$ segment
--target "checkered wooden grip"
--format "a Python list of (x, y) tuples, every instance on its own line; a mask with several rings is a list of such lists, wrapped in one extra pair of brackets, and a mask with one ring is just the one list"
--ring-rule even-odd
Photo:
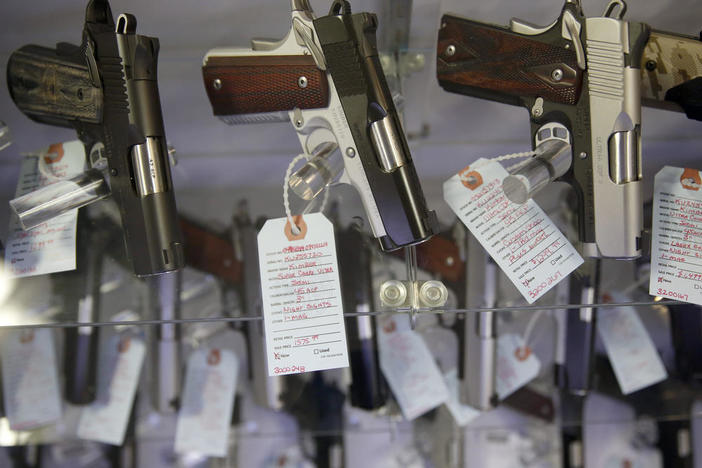
[(582, 71), (578, 68), (575, 51), (564, 46), (566, 41), (559, 37), (546, 39), (537, 35), (533, 38), (515, 33), (505, 28), (481, 23), (444, 14), (438, 38), (437, 61), (437, 75), (440, 85), (450, 91), (478, 97), (493, 98), (510, 102), (525, 97), (541, 97), (546, 101), (573, 105), (577, 103), (582, 86)]
[(296, 108), (307, 109), (327, 107), (329, 99), (329, 88), (325, 73), (317, 67), (311, 56), (301, 55), (297, 56), (233, 56), (225, 57), (217, 56), (209, 57), (203, 67), (203, 76), (207, 93), (213, 108), (214, 114), (219, 116), (286, 111)]

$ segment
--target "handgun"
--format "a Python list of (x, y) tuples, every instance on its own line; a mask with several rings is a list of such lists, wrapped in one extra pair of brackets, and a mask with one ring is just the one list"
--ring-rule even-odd
[(248, 320), (244, 321), (240, 330), (244, 335), (247, 347), (248, 375), (253, 391), (254, 400), (260, 406), (275, 410), (282, 410), (281, 396), (285, 386), (285, 379), (281, 376), (269, 377), (266, 371), (264, 337), (260, 283), (258, 268), (257, 226), (250, 218), (246, 202), (241, 201), (232, 220), (232, 228), (226, 232), (217, 232), (181, 215), (180, 221), (185, 240), (185, 252), (187, 265), (217, 277), (223, 290), (223, 297), (229, 296), (228, 291), (235, 291), (236, 298), (240, 301), (243, 314)]
[[(105, 251), (110, 242), (111, 232), (109, 225), (98, 219), (88, 219), (88, 211), (80, 211), (78, 217), (77, 241), (86, 247), (77, 251), (76, 271), (53, 274), (53, 287), (62, 299), (62, 309), (69, 314), (76, 313), (76, 322), (85, 323), (100, 321), (102, 272)], [(65, 397), (68, 402), (77, 405), (89, 404), (95, 400), (97, 389), (97, 358), (100, 327), (86, 326), (65, 328), (64, 353)]]
[(74, 128), (85, 147), (93, 168), (107, 170), (111, 191), (119, 207), (127, 252), (136, 275), (143, 276), (178, 270), (184, 266), (181, 235), (179, 228), (157, 83), (158, 39), (136, 34), (136, 18), (129, 14), (120, 14), (116, 26), (107, 0), (91, 0), (87, 6), (81, 46), (61, 42), (53, 49), (35, 45), (26, 45), (12, 53), (7, 65), (8, 85), (12, 99), (20, 110), (33, 120), (46, 124)]
[(363, 233), (358, 225), (353, 224), (343, 229), (335, 229), (344, 311), (361, 314), (347, 319), (347, 339), (349, 350), (351, 377), (349, 392), (350, 401), (353, 406), (367, 410), (377, 410), (387, 403), (389, 389), (380, 368), (378, 348), (377, 323), (375, 316), (370, 314), (373, 303), (373, 289), (371, 267), (372, 253), (369, 241), (370, 237)]
[(291, 121), (300, 141), (304, 153), (309, 159), (320, 146), (334, 143), (339, 149), (344, 166), (340, 181), (352, 184), (358, 191), (374, 236), (379, 239), (382, 249), (388, 251), (423, 242), (438, 230), (436, 213), (428, 210), (396, 109), (380, 64), (376, 42), (377, 17), (369, 13), (352, 13), (348, 1), (334, 0), (329, 15), (316, 18), (307, 0), (291, 0), (292, 9), (291, 29), (285, 38), (279, 41), (253, 39), (250, 48), (219, 48), (208, 51), (203, 62), (204, 84), (215, 115), (230, 124), (256, 122)]
[(634, 258), (640, 255), (642, 223), (642, 169), (640, 145), (641, 69), (642, 54), (649, 37), (648, 25), (621, 20), (627, 7), (622, 0), (611, 1), (602, 17), (585, 17), (578, 0), (567, 0), (560, 15), (550, 26), (540, 27), (514, 18), (508, 28), (447, 15), (442, 16), (437, 49), (437, 75), (439, 84), (447, 91), (528, 108), (534, 145), (551, 138), (571, 141), (572, 153), (569, 165), (548, 170), (558, 169), (558, 179), (569, 183), (577, 194), (579, 239), (583, 244), (583, 254), (591, 257)]
[(631, 405), (636, 413), (637, 421), (649, 421), (647, 430), (636, 439), (632, 442), (654, 447), (661, 451), (663, 468), (690, 468), (694, 466), (694, 448), (692, 407), (699, 394), (699, 382), (680, 380), (675, 368), (666, 380), (624, 396), (620, 389), (610, 362), (605, 356), (599, 356), (596, 362), (597, 372), (597, 391)]
[[(150, 343), (150, 356), (152, 360), (151, 373), (151, 394), (153, 407), (160, 413), (172, 413), (178, 411), (180, 404), (180, 395), (183, 378), (183, 365), (181, 347), (181, 326), (175, 323), (159, 323), (153, 329), (153, 334)], [(148, 315), (151, 320), (168, 321), (181, 319), (181, 303), (182, 275), (181, 271), (176, 271), (146, 279), (144, 286), (146, 288)]]
[(240, 261), (242, 265), (242, 277), (239, 285), (240, 295), (245, 316), (251, 319), (244, 324), (243, 331), (246, 339), (247, 349), (249, 378), (251, 382), (255, 402), (261, 406), (276, 410), (280, 410), (284, 407), (281, 399), (287, 380), (282, 376), (269, 376), (267, 372), (265, 338), (263, 320), (263, 308), (259, 270), (257, 237), (259, 229), (256, 224), (251, 221), (246, 204), (241, 202), (232, 222), (232, 243), (239, 252)]

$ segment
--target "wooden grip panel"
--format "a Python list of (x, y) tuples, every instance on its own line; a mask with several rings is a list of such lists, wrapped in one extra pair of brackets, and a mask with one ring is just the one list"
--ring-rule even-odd
[[(516, 97), (541, 97), (547, 101), (573, 105), (577, 103), (582, 83), (582, 71), (578, 68), (575, 51), (565, 48), (567, 41), (557, 38), (549, 42), (514, 33), (505, 28), (480, 23), (452, 16), (444, 15), (439, 33), (437, 55), (437, 74), (440, 84), (455, 92), (481, 97), (480, 91)], [(537, 37), (549, 35), (545, 33)]]
[(329, 99), (329, 89), (325, 73), (317, 67), (311, 56), (235, 56), (223, 57), (215, 56), (208, 58), (203, 68), (203, 76), (206, 90), (215, 115), (232, 115), (271, 112), (289, 111), (295, 108), (306, 109), (327, 107)]
[(232, 244), (225, 238), (210, 232), (204, 228), (182, 217), (180, 217), (180, 225), (184, 239), (184, 250), (187, 265), (207, 273), (212, 274), (232, 284), (241, 283), (243, 271), (243, 265), (236, 257)]

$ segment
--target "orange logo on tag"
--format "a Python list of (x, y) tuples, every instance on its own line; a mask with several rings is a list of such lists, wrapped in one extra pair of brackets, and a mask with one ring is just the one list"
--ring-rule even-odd
[(131, 338), (129, 337), (124, 337), (119, 340), (117, 348), (119, 352), (120, 353), (124, 353), (129, 349), (131, 342)]
[(219, 364), (221, 360), (221, 353), (219, 349), (211, 349), (207, 358), (207, 363), (210, 365), (215, 366)]
[(461, 182), (465, 187), (471, 190), (475, 190), (477, 188), (482, 185), (483, 181), (482, 176), (477, 172), (470, 169), (470, 166), (468, 166), (460, 171), (458, 175)]
[(532, 349), (527, 346), (522, 347), (524, 348), (517, 348), (515, 351), (515, 357), (520, 361), (525, 361), (531, 355)]
[(48, 151), (44, 157), (45, 164), (51, 164), (59, 161), (63, 158), (64, 154), (63, 143), (55, 143), (50, 145)]
[(700, 186), (702, 185), (702, 178), (701, 178), (698, 170), (687, 168), (685, 168), (683, 173), (680, 179), (681, 185), (686, 189), (694, 191), (698, 191)]
[(34, 338), (34, 331), (32, 330), (22, 330), (20, 336), (20, 343), (24, 344), (32, 342)]
[(293, 221), (300, 231), (298, 234), (294, 234), (289, 220), (287, 220), (285, 226), (284, 231), (286, 236), (289, 241), (305, 239), (304, 238), (307, 232), (307, 226), (302, 216), (298, 215), (299, 216), (293, 216)]
[(602, 302), (605, 303), (609, 304), (614, 302), (613, 297), (608, 293), (604, 293), (602, 296)]
[(395, 321), (391, 319), (392, 320), (387, 321), (383, 328), (384, 332), (387, 333), (391, 333), (395, 331), (396, 329), (396, 325)]

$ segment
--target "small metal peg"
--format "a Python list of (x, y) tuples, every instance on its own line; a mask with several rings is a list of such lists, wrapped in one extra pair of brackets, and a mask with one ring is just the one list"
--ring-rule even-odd
[(215, 90), (220, 90), (222, 87), (222, 83), (220, 79), (218, 78), (213, 81), (213, 86)]
[(450, 45), (446, 48), (445, 53), (445, 55), (450, 57), (456, 54), (456, 48), (454, 45)]

